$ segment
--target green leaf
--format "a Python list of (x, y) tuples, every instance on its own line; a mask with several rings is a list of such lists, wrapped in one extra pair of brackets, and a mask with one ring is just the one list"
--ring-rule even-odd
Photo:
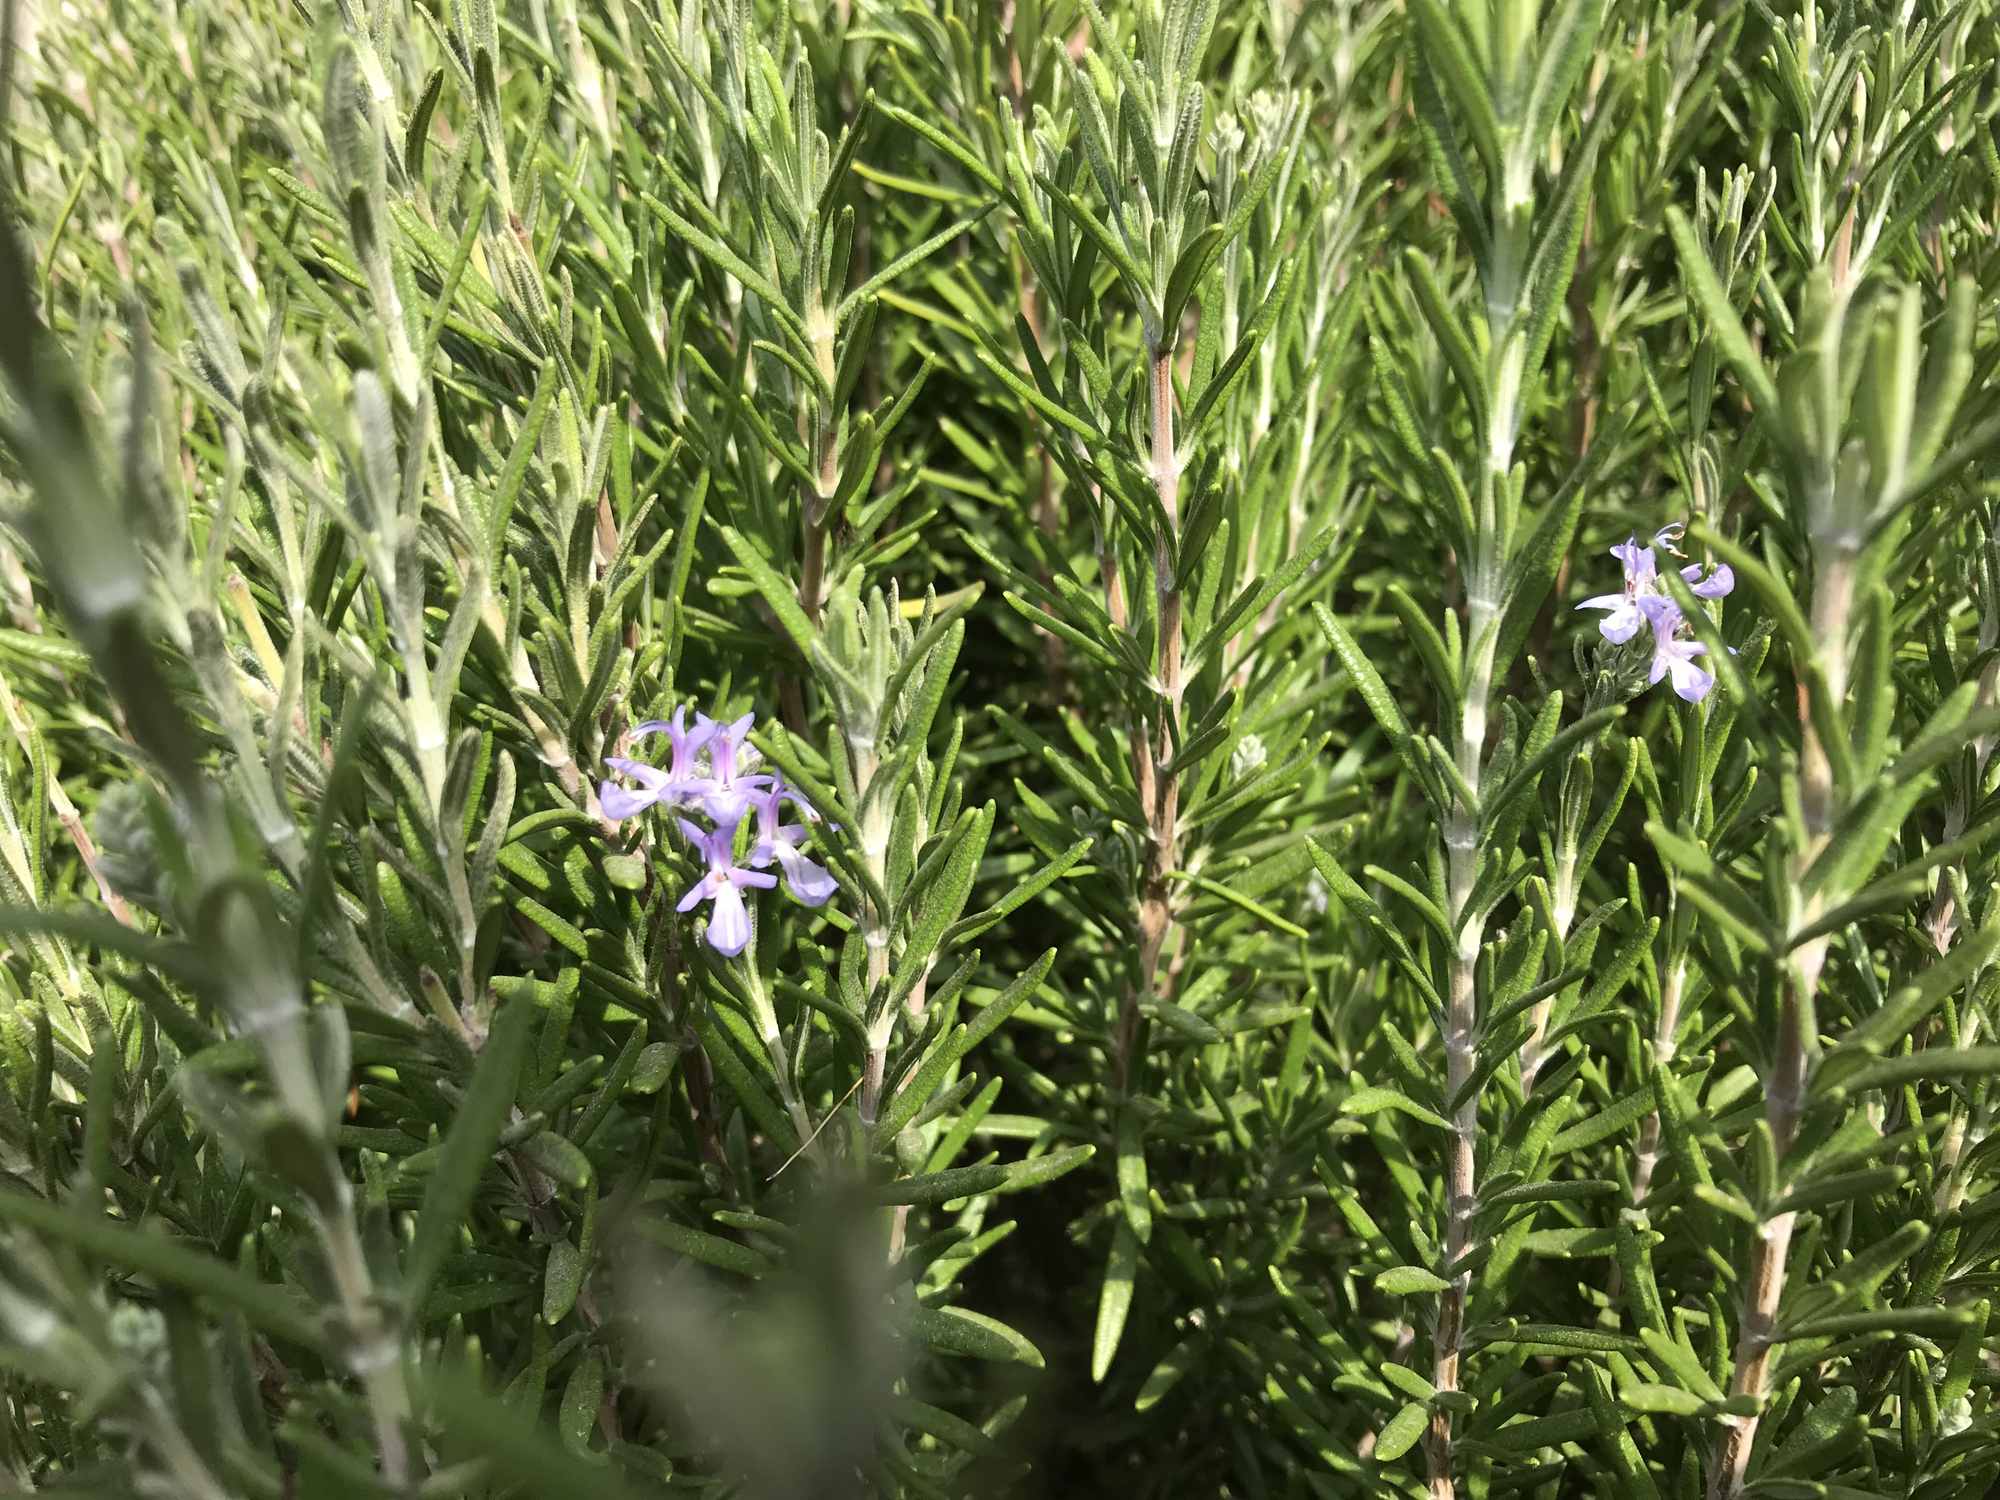
[(1623, 705), (1613, 705), (1591, 712), (1557, 733), (1547, 744), (1509, 774), (1507, 781), (1490, 797), (1483, 800), (1480, 812), (1488, 826), (1492, 826), (1516, 797), (1533, 785), (1540, 774), (1582, 742), (1593, 738), (1623, 717), (1626, 711)]
[(601, 1357), (595, 1349), (587, 1349), (574, 1367), (566, 1384), (559, 1408), (558, 1429), (565, 1445), (578, 1454), (587, 1454), (589, 1434), (596, 1425), (604, 1388), (604, 1370)]
[(1189, 664), (1203, 660), (1219, 646), (1231, 640), (1245, 621), (1257, 618), (1267, 606), (1300, 578), (1338, 537), (1340, 528), (1326, 527), (1301, 544), (1275, 573), (1257, 579), (1242, 590), (1187, 654)]
[(641, 1050), (628, 1085), (630, 1092), (642, 1095), (655, 1094), (665, 1085), (682, 1050), (672, 1043), (651, 1043)]
[(1423, 1434), (1429, 1423), (1429, 1408), (1423, 1401), (1413, 1401), (1404, 1405), (1377, 1433), (1374, 1455), (1377, 1460), (1386, 1463), (1394, 1462), (1409, 1452)]
[(1441, 1115), (1415, 1102), (1399, 1091), (1382, 1086), (1366, 1086), (1354, 1090), (1340, 1105), (1341, 1114), (1367, 1116), (1386, 1110), (1397, 1111), (1437, 1129), (1449, 1131), (1452, 1124)]
[(694, 225), (648, 193), (641, 193), (641, 200), (691, 249), (760, 298), (771, 315), (785, 326), (801, 344), (810, 347), (810, 340), (796, 313), (780, 290), (722, 242)]
[(1980, 1077), (2000, 1072), (2000, 1045), (1958, 1049), (1939, 1047), (1882, 1059), (1840, 1079), (1839, 1086), (1850, 1094), (1876, 1090), (1893, 1090), (1915, 1082), (1948, 1078)]
[(1761, 952), (1774, 952), (1780, 946), (1765, 924), (1765, 915), (1758, 903), (1732, 878), (1717, 865), (1708, 851), (1692, 840), (1671, 832), (1656, 821), (1646, 824), (1647, 834), (1663, 857), (1684, 875), (1688, 895), (1720, 924), (1726, 926), (1737, 939)]
[(988, 191), (999, 194), (1006, 186), (986, 163), (969, 148), (957, 140), (938, 124), (918, 113), (905, 110), (893, 104), (879, 102), (874, 106), (880, 113), (922, 137), (957, 163)]
[(747, 574), (779, 625), (803, 657), (813, 660), (817, 633), (799, 602), (796, 587), (775, 571), (752, 542), (733, 527), (725, 525), (719, 529), (724, 543)]
[(1305, 256), (1287, 258), (1280, 268), (1277, 281), (1235, 346), (1209, 379), (1191, 405), (1184, 426), (1185, 434), (1199, 433), (1216, 407), (1234, 386), (1252, 358), (1268, 337), (1280, 316), (1290, 308)]
[(906, 251), (843, 297), (834, 314), (835, 328), (843, 324), (856, 305), (888, 286), (952, 241), (968, 233), (980, 223), (991, 210), (991, 204), (968, 217), (957, 221)]
[(565, 1186), (575, 1190), (587, 1188), (595, 1180), (594, 1168), (585, 1153), (568, 1139), (552, 1130), (544, 1130), (536, 1133), (520, 1146), (521, 1154), (538, 1169)]
[(1028, 1339), (996, 1319), (961, 1307), (930, 1308), (917, 1305), (908, 1312), (906, 1325), (912, 1336), (938, 1353), (1001, 1362), (1016, 1362), (1038, 1369), (1044, 1366), (1043, 1356)]
[(1162, 328), (1165, 347), (1173, 347), (1187, 305), (1225, 244), (1224, 226), (1211, 223), (1201, 227), (1184, 247), (1170, 272), (1162, 302)]
[(1456, 107), (1478, 154), (1490, 177), (1502, 171), (1499, 119), (1484, 72), (1450, 8), (1440, 0), (1411, 0), (1410, 16), (1421, 58), (1436, 80), (1440, 92)]
[(1143, 1125), (1137, 1111), (1127, 1110), (1120, 1115), (1118, 1126), (1116, 1173), (1120, 1200), (1125, 1220), (1140, 1244), (1149, 1243), (1152, 1231), (1152, 1213), (1147, 1165), (1144, 1149)]
[(545, 1424), (524, 1420), (514, 1406), (481, 1392), (476, 1376), (465, 1370), (452, 1370), (427, 1381), (423, 1394), (441, 1429), (450, 1432), (461, 1451), (479, 1454), (513, 1486), (538, 1496), (591, 1496), (593, 1500), (637, 1500), (637, 1493), (603, 1460), (567, 1451), (548, 1436)]
[(92, 946), (130, 958), (196, 989), (216, 983), (218, 976), (205, 953), (190, 944), (152, 935), (123, 924), (102, 911), (81, 907), (46, 912), (32, 907), (0, 907), (0, 934), (29, 936), (47, 934), (80, 946)]
[(1560, 1131), (1549, 1144), (1550, 1159), (1593, 1145), (1629, 1129), (1654, 1112), (1656, 1103), (1653, 1089), (1648, 1085), (1632, 1091), (1579, 1122)]
[(1041, 1185), (1078, 1167), (1095, 1153), (1095, 1146), (1081, 1145), (1011, 1163), (957, 1168), (893, 1181), (876, 1188), (873, 1195), (877, 1202), (915, 1204), (941, 1203), (991, 1193), (1010, 1192)]
[(1482, 1208), (1551, 1201), (1569, 1201), (1597, 1197), (1615, 1196), (1621, 1191), (1616, 1183), (1600, 1180), (1574, 1180), (1522, 1184), (1481, 1195)]
[(1885, 1330), (1916, 1335), (1954, 1335), (1971, 1322), (1971, 1311), (1965, 1308), (1932, 1306), (1928, 1307), (1890, 1307), (1808, 1318), (1781, 1328), (1777, 1336), (1779, 1341), (1845, 1337), (1855, 1334)]
[(1128, 294), (1139, 308), (1149, 338), (1162, 336), (1161, 308), (1154, 302), (1152, 280), (1124, 244), (1123, 237), (1107, 227), (1079, 196), (1051, 188), (1052, 202), (1094, 245), (1125, 281)]
[(1514, 551), (1508, 561), (1503, 592), (1502, 614), (1492, 668), (1496, 678), (1512, 665), (1550, 591), (1572, 543), (1586, 494), (1592, 487), (1584, 481), (1596, 470), (1600, 455), (1610, 443), (1600, 440), (1577, 466), (1563, 487), (1544, 509), (1534, 531)]
[(73, 1212), (13, 1189), (0, 1191), (0, 1222), (68, 1245), (134, 1275), (143, 1276), (240, 1311), (253, 1325), (290, 1344), (319, 1354), (327, 1348), (317, 1309), (276, 1286), (260, 1282), (191, 1241), (184, 1241), (98, 1215)]
[(544, 1266), (544, 1288), (542, 1315), (544, 1322), (553, 1325), (561, 1321), (574, 1305), (581, 1286), (586, 1266), (584, 1258), (571, 1241), (564, 1239), (550, 1244)]
[(1406, 247), (1402, 257), (1402, 267), (1416, 303), (1432, 333), (1473, 417), (1474, 431), (1485, 431), (1489, 402), (1481, 363), (1463, 322), (1450, 307), (1447, 296), (1437, 280), (1429, 258), (1414, 247)]
[(1641, 1413), (1688, 1417), (1701, 1416), (1708, 1404), (1701, 1398), (1677, 1387), (1654, 1383), (1639, 1382), (1625, 1386), (1619, 1393), (1628, 1409)]
[(402, 1275), (407, 1307), (421, 1310), (433, 1280), (456, 1245), (476, 1198), (480, 1181), (492, 1159), (515, 1099), (531, 1025), (540, 1014), (536, 1006), (518, 999), (500, 1005), (468, 1086), (442, 1144), (436, 1168), (428, 1180)]
[(1406, 1265), (1392, 1268), (1376, 1275), (1374, 1282), (1376, 1289), (1389, 1295), (1400, 1296), (1441, 1293), (1449, 1289), (1451, 1283), (1428, 1270), (1419, 1267)]
[(954, 922), (940, 940), (940, 947), (955, 947), (966, 940), (986, 931), (1052, 886), (1080, 862), (1093, 846), (1092, 838), (1085, 837), (1079, 839), (992, 906)]
[(1201, 1356), (1197, 1339), (1190, 1337), (1177, 1344), (1156, 1364), (1143, 1383), (1134, 1403), (1134, 1410), (1144, 1412), (1158, 1404), (1197, 1364)]
[(1131, 1305), (1139, 1256), (1139, 1242), (1128, 1220), (1122, 1219), (1116, 1222), (1102, 1280), (1093, 1343), (1091, 1374), (1093, 1384), (1101, 1384), (1107, 1375), (1123, 1335)]
[(1394, 697), (1367, 654), (1363, 652), (1348, 631), (1323, 604), (1314, 603), (1312, 614), (1343, 667), (1352, 678), (1363, 700), (1398, 752), (1408, 758), (1411, 732)]
[(2000, 945), (2000, 921), (1962, 936), (1950, 953), (1923, 970), (1914, 983), (1892, 994), (1879, 1010), (1854, 1025), (1841, 1038), (1835, 1054), (1850, 1052), (1879, 1053), (1901, 1041), (1948, 999), (1982, 972)]
[(775, 1263), (762, 1253), (734, 1241), (663, 1219), (647, 1218), (636, 1221), (634, 1228), (638, 1234), (663, 1246), (677, 1254), (721, 1270), (748, 1277), (763, 1277), (776, 1269)]
[(1773, 422), (1780, 420), (1780, 405), (1777, 390), (1768, 370), (1756, 351), (1691, 223), (1677, 206), (1666, 207), (1666, 222), (1677, 253), (1690, 298), (1708, 324), (1709, 332), (1748, 393), (1757, 412)]

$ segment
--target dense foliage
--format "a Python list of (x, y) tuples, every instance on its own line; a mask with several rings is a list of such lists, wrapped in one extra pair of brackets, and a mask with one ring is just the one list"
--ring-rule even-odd
[(1208, 1496), (1980, 1496), (2000, 1478), (2000, 1161), (1992, 1151), (2000, 696), (2000, 21), (1989, 4), (1091, 0), (10, 0), (0, 69), (0, 1385), (8, 1485), (110, 1496)]

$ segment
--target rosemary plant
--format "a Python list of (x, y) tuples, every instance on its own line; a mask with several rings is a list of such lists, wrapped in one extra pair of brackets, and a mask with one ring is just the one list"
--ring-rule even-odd
[(1978, 2), (1291, 0), (332, 0), (0, 1), (0, 1471), (11, 1490), (200, 1497), (1209, 1495), (1954, 1500), (2000, 1486), (1995, 1114), (2000, 702), (2000, 16)]

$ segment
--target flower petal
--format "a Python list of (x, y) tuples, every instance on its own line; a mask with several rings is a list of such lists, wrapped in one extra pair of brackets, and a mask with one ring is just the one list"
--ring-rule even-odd
[(1619, 559), (1623, 566), (1627, 585), (1643, 584), (1655, 575), (1656, 565), (1652, 548), (1638, 544), (1636, 538), (1628, 537), (1626, 542), (1610, 549), (1611, 555)]
[(716, 894), (706, 933), (706, 941), (718, 953), (726, 957), (735, 957), (743, 951), (751, 936), (751, 924), (749, 915), (741, 896), (733, 885), (726, 885)]
[(1666, 595), (1641, 595), (1633, 603), (1651, 627), (1657, 640), (1663, 642), (1670, 640), (1683, 622), (1684, 617), (1678, 605)]
[(1608, 611), (1607, 618), (1599, 624), (1600, 634), (1615, 645), (1630, 640), (1640, 627), (1643, 619), (1633, 599), (1622, 593), (1596, 596), (1577, 605), (1577, 609), (1598, 609)]
[(698, 804), (716, 785), (710, 778), (698, 776), (669, 777), (668, 783), (661, 793), (661, 801), (676, 806), (690, 806)]
[(601, 783), (599, 790), (600, 809), (605, 817), (614, 822), (633, 817), (659, 800), (657, 794), (650, 790), (632, 790), (608, 781)]
[(799, 901), (810, 907), (823, 906), (837, 889), (837, 882), (825, 868), (795, 850), (790, 850), (788, 859), (783, 852), (780, 856), (788, 888)]
[(647, 763), (620, 757), (606, 757), (606, 765), (638, 781), (650, 791), (657, 794), (666, 790), (670, 779), (666, 772)]
[(684, 914), (692, 910), (709, 895), (706, 876), (695, 882), (678, 902), (676, 910)]
[(700, 798), (702, 808), (716, 823), (718, 827), (733, 830), (742, 820), (749, 806), (749, 795), (739, 786), (712, 783)]
[(1675, 659), (1670, 668), (1673, 690), (1685, 701), (1692, 703), (1700, 702), (1712, 688), (1715, 679), (1714, 675), (1688, 659)]
[(1728, 564), (1718, 565), (1704, 580), (1700, 578), (1702, 570), (1698, 564), (1681, 570), (1682, 576), (1690, 584), (1690, 591), (1698, 597), (1709, 599), (1720, 599), (1730, 594), (1734, 586), (1733, 570)]
[(762, 793), (768, 778), (761, 773), (713, 780), (701, 794), (702, 807), (718, 825), (733, 829), (742, 819), (750, 806), (752, 797)]
[(1629, 604), (1608, 616), (1599, 625), (1600, 635), (1614, 644), (1626, 643), (1636, 635), (1642, 623), (1641, 611)]

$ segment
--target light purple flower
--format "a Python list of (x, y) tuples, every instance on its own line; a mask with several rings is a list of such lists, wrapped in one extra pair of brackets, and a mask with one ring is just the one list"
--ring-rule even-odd
[(1615, 644), (1621, 644), (1632, 639), (1644, 622), (1642, 613), (1635, 598), (1625, 594), (1612, 594), (1591, 597), (1577, 605), (1578, 610), (1592, 609), (1608, 611), (1606, 618), (1600, 622), (1599, 629), (1603, 638)]
[(604, 815), (613, 821), (626, 820), (652, 805), (680, 806), (702, 798), (711, 786), (710, 779), (695, 772), (695, 760), (714, 732), (714, 724), (698, 716), (693, 730), (685, 725), (686, 708), (676, 708), (673, 721), (651, 720), (636, 726), (629, 737), (634, 741), (665, 731), (671, 744), (670, 765), (665, 769), (622, 757), (607, 757), (607, 766), (641, 783), (636, 791), (607, 780), (600, 785), (599, 800)]
[(1706, 653), (1706, 645), (1692, 639), (1655, 636), (1655, 651), (1648, 679), (1649, 683), (1658, 683), (1663, 676), (1670, 677), (1673, 691), (1688, 703), (1699, 703), (1713, 687), (1715, 675), (1696, 664), (1695, 658)]
[[(1651, 631), (1653, 650), (1649, 681), (1655, 683), (1667, 678), (1678, 696), (1691, 703), (1701, 701), (1714, 685), (1714, 674), (1697, 663), (1708, 648), (1692, 638), (1692, 631), (1678, 604), (1661, 586), (1655, 549), (1677, 559), (1684, 556), (1677, 545), (1685, 529), (1677, 523), (1657, 531), (1648, 546), (1639, 544), (1634, 536), (1610, 549), (1624, 569), (1624, 590), (1583, 601), (1577, 608), (1605, 611), (1599, 632), (1615, 645), (1631, 641), (1643, 627)], [(1680, 567), (1681, 576), (1696, 597), (1711, 600), (1724, 598), (1734, 590), (1733, 570), (1725, 564), (1706, 571), (1699, 563)]]
[(809, 831), (804, 825), (781, 822), (780, 803), (787, 798), (795, 802), (809, 818), (818, 819), (806, 801), (779, 778), (771, 778), (771, 784), (751, 797), (750, 804), (757, 812), (759, 837), (748, 860), (754, 868), (765, 869), (775, 862), (782, 869), (787, 887), (798, 900), (810, 907), (822, 906), (838, 887), (832, 874), (799, 851)]
[[(1634, 537), (1628, 537), (1627, 542), (1609, 548), (1610, 554), (1619, 559), (1624, 567), (1626, 592), (1637, 592), (1653, 579), (1656, 573), (1656, 562), (1652, 547), (1639, 545)], [(1667, 536), (1664, 531), (1654, 540), (1661, 541)]]
[(745, 887), (768, 888), (776, 886), (778, 877), (737, 866), (734, 853), (735, 823), (708, 832), (682, 818), (678, 825), (692, 847), (708, 861), (708, 872), (685, 893), (676, 909), (685, 915), (705, 900), (712, 903), (705, 939), (718, 954), (733, 958), (742, 952), (751, 937), (751, 921), (740, 891)]
[(1656, 636), (1663, 639), (1672, 637), (1685, 621), (1679, 606), (1669, 595), (1654, 593), (1639, 596), (1634, 602), (1636, 609)]
[(1681, 576), (1689, 584), (1691, 592), (1698, 597), (1706, 599), (1721, 599), (1732, 592), (1734, 582), (1733, 571), (1728, 564), (1718, 565), (1704, 580), (1701, 576), (1703, 571), (1699, 564), (1681, 568)]
[(1612, 547), (1609, 552), (1621, 561), (1625, 575), (1624, 592), (1592, 597), (1575, 606), (1578, 610), (1593, 609), (1609, 612), (1598, 628), (1605, 639), (1615, 644), (1627, 642), (1637, 633), (1645, 619), (1638, 601), (1655, 582), (1656, 564), (1652, 548), (1638, 544), (1633, 536), (1625, 542)]
[(1691, 703), (1700, 702), (1714, 685), (1714, 674), (1695, 664), (1695, 659), (1706, 653), (1706, 645), (1679, 634), (1686, 622), (1677, 603), (1663, 595), (1641, 596), (1639, 603), (1653, 634), (1654, 653), (1648, 676), (1649, 684), (1657, 684), (1664, 677), (1670, 678), (1673, 689), (1683, 700)]
[(743, 817), (754, 793), (769, 785), (772, 777), (761, 774), (748, 774), (738, 769), (738, 758), (745, 745), (755, 714), (746, 714), (727, 725), (698, 714), (696, 727), (708, 730), (707, 744), (711, 774), (701, 796), (702, 807), (718, 825), (733, 830)]

